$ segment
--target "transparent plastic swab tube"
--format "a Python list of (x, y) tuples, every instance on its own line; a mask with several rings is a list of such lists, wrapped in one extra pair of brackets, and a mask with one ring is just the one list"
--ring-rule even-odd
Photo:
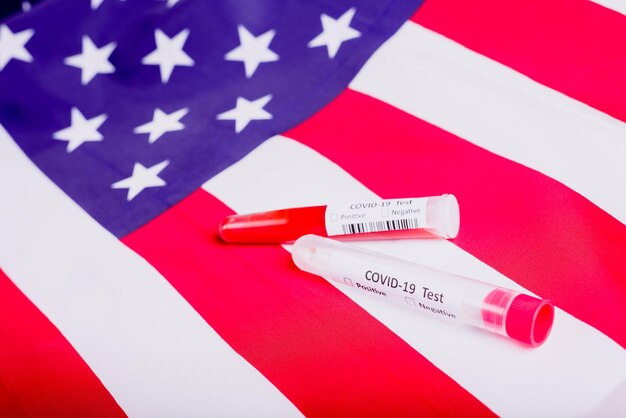
[(346, 285), (373, 296), (436, 317), (467, 324), (508, 337), (534, 347), (542, 344), (549, 335), (554, 320), (554, 308), (552, 302), (511, 290), (363, 249), (344, 243), (314, 235), (305, 235), (294, 243), (292, 254), (295, 264), (301, 269), (342, 285)]
[(283, 209), (251, 214), (229, 216), (220, 224), (219, 233), (225, 242), (274, 243), (292, 242), (301, 236), (307, 234), (313, 234), (336, 237), (341, 240), (354, 239), (388, 239), (426, 237), (454, 238), (458, 233), (460, 220), (458, 202), (454, 195), (447, 194), (443, 196), (350, 202), (343, 204)]

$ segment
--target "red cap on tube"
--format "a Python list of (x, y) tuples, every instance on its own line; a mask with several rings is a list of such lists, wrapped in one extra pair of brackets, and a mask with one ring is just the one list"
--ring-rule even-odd
[(533, 346), (539, 346), (546, 340), (552, 328), (554, 317), (554, 307), (550, 300), (543, 300), (523, 294), (519, 294), (513, 299), (506, 315), (506, 332), (509, 337)]
[(547, 338), (552, 328), (554, 317), (554, 307), (551, 301), (537, 298), (508, 289), (496, 288), (487, 295), (483, 301), (482, 316), (485, 328), (494, 332), (506, 335), (511, 338), (534, 347), (541, 345)]

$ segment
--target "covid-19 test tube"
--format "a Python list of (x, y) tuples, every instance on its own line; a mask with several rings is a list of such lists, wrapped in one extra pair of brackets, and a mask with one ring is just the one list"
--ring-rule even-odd
[(459, 206), (454, 195), (446, 194), (439, 196), (397, 199), (356, 201), (317, 206), (290, 208), (250, 214), (228, 216), (220, 225), (219, 234), (224, 241), (239, 243), (276, 243), (293, 242), (302, 235), (311, 234), (333, 237), (343, 240), (356, 239), (387, 239), (429, 237), (454, 238), (458, 234), (460, 221)]
[(533, 347), (541, 345), (549, 335), (554, 320), (554, 308), (551, 302), (513, 290), (486, 283), (356, 247), (346, 243), (314, 235), (305, 235), (295, 242), (292, 251), (293, 260), (300, 269), (315, 274), (340, 285), (349, 286), (372, 296), (439, 318), (475, 326), (513, 339)]

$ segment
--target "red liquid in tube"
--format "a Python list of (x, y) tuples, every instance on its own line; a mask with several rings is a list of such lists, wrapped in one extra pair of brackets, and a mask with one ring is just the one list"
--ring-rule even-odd
[(452, 194), (441, 196), (371, 201), (342, 204), (281, 209), (258, 213), (228, 216), (220, 225), (219, 234), (224, 241), (235, 243), (278, 243), (293, 242), (302, 235), (313, 234), (332, 237), (343, 240), (358, 239), (388, 239), (437, 237), (453, 238), (457, 235), (460, 223), (458, 202)]

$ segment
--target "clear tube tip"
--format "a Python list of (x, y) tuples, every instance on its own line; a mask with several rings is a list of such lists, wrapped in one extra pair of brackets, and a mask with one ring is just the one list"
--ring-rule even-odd
[(432, 232), (441, 237), (448, 239), (452, 239), (457, 236), (460, 228), (460, 213), (458, 201), (454, 195), (450, 194), (443, 195), (429, 198), (427, 205), (427, 221), (428, 227)]

